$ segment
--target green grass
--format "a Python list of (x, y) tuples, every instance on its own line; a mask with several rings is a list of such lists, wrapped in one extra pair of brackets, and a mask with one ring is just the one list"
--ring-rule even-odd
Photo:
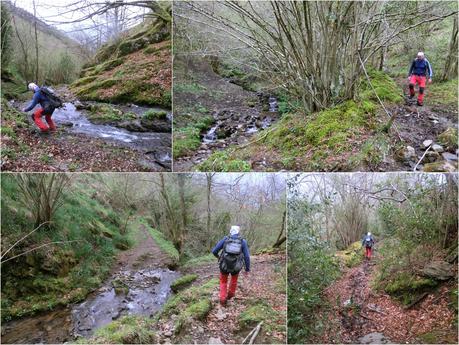
[(143, 114), (143, 119), (152, 121), (155, 120), (166, 120), (167, 118), (167, 112), (165, 111), (161, 111), (149, 110)]
[(172, 258), (176, 263), (178, 262), (180, 257), (179, 253), (172, 243), (172, 242), (168, 241), (161, 232), (153, 228), (149, 225), (148, 224), (146, 220), (142, 219), (140, 219), (139, 223), (143, 224), (147, 229), (149, 233), (152, 237), (155, 242), (160, 248), (160, 249)]
[(174, 143), (173, 152), (174, 158), (178, 158), (190, 154), (198, 148), (201, 144), (201, 133), (207, 129), (212, 125), (214, 121), (213, 117), (209, 116), (201, 116), (195, 123), (191, 124), (187, 127), (174, 129)]
[(178, 92), (199, 94), (204, 92), (207, 90), (204, 86), (194, 82), (190, 82), (192, 83), (182, 83), (174, 84), (174, 92), (180, 93)]
[(102, 327), (96, 331), (95, 335), (89, 339), (82, 339), (81, 343), (104, 344), (153, 344), (158, 342), (155, 332), (151, 329), (153, 325), (150, 318), (130, 315), (121, 317), (120, 319), (112, 322), (107, 325)]
[(458, 92), (458, 78), (443, 82), (434, 82), (426, 86), (426, 96), (428, 99), (429, 103), (436, 104), (448, 104), (453, 105), (457, 108)]
[(203, 172), (207, 171), (224, 172), (247, 172), (251, 170), (250, 163), (246, 161), (238, 159), (232, 159), (230, 155), (227, 151), (218, 151), (213, 153), (209, 158), (198, 166), (198, 170)]
[(182, 268), (188, 268), (196, 266), (199, 266), (203, 264), (214, 263), (216, 262), (216, 259), (214, 255), (213, 254), (210, 254), (202, 256), (193, 258), (192, 258), (188, 260), (181, 265)]
[(260, 300), (253, 302), (254, 304), (249, 307), (242, 312), (238, 317), (238, 321), (241, 327), (253, 327), (257, 324), (262, 321), (266, 323), (273, 320), (279, 314), (275, 310), (270, 307), (267, 302), (262, 300)]
[[(5, 321), (81, 301), (89, 292), (98, 287), (109, 274), (119, 243), (124, 243), (126, 248), (132, 245), (131, 231), (124, 235), (119, 233), (120, 218), (114, 211), (99, 203), (97, 199), (93, 198), (91, 190), (85, 186), (78, 184), (64, 194), (63, 206), (56, 211), (51, 228), (37, 231), (28, 239), (28, 246), (57, 241), (76, 241), (71, 243), (47, 246), (15, 261), (2, 264), (2, 277), (4, 281), (2, 288), (2, 320)], [(2, 179), (2, 205), (1, 212), (2, 240), (5, 246), (12, 243), (34, 227), (34, 222), (30, 210), (17, 201), (18, 188), (12, 175), (5, 175)], [(23, 250), (19, 246), (17, 250)]]
[(188, 274), (190, 275), (186, 275), (174, 281), (171, 285), (171, 289), (175, 292), (179, 291), (188, 286), (199, 277), (198, 276), (197, 274)]

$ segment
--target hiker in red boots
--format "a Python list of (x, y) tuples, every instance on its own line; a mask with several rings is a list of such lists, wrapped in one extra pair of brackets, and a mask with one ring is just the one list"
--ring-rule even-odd
[(418, 52), (417, 58), (413, 60), (410, 68), (408, 77), (410, 94), (409, 98), (411, 99), (415, 97), (415, 92), (414, 88), (417, 83), (419, 86), (419, 94), (417, 100), (417, 106), (423, 106), (423, 101), (424, 93), (426, 85), (426, 79), (428, 76), (428, 82), (431, 83), (432, 81), (432, 74), (433, 74), (431, 66), (429, 62), (425, 57), (423, 52)]
[[(250, 255), (248, 246), (246, 240), (240, 236), (240, 226), (232, 226), (230, 230), (230, 235), (220, 240), (212, 250), (212, 254), (219, 259), (220, 277), (220, 302), (222, 306), (226, 306), (227, 301), (235, 296), (239, 272), (245, 267), (245, 275), (250, 271)], [(227, 288), (229, 275), (231, 275), (229, 289)]]
[[(23, 112), (27, 112), (31, 110), (38, 104), (41, 106), (35, 111), (33, 115), (33, 119), (35, 123), (38, 127), (42, 133), (47, 133), (50, 131), (55, 131), (56, 127), (51, 117), (56, 107), (51, 103), (53, 103), (46, 91), (43, 90), (34, 83), (30, 83), (28, 86), (29, 90), (33, 91), (34, 95), (31, 104), (27, 107), (23, 109)], [(46, 116), (45, 117), (48, 126), (44, 124), (42, 120), (42, 116)]]

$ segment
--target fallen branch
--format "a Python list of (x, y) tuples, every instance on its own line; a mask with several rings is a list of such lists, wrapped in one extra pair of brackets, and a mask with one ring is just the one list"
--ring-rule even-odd
[(261, 326), (263, 323), (263, 321), (262, 321), (254, 328), (253, 328), (242, 342), (241, 344), (245, 344), (245, 343), (250, 337), (249, 343), (246, 344), (253, 344), (253, 342), (258, 334), (260, 330)]
[(378, 310), (375, 308), (374, 308), (367, 306), (367, 310), (368, 309), (371, 311), (375, 311), (373, 312), (379, 313), (383, 315), (387, 315), (385, 312)]
[(432, 145), (431, 143), (422, 156), (413, 169), (414, 173), (415, 172), (418, 166), (422, 161), (423, 160), (427, 153), (430, 149)]

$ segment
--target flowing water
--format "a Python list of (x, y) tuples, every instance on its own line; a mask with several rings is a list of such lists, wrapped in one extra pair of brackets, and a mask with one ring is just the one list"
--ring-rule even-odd
[(73, 340), (79, 336), (87, 337), (91, 335), (99, 328), (124, 315), (135, 315), (152, 316), (160, 310), (172, 293), (169, 286), (180, 276), (178, 272), (165, 269), (151, 269), (147, 268), (138, 270), (124, 270), (117, 273), (103, 286), (88, 296), (84, 302), (65, 308), (46, 313), (9, 322), (2, 326), (2, 343), (60, 343)]

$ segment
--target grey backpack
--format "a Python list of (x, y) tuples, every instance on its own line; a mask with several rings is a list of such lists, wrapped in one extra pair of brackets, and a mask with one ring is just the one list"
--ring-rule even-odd
[(227, 237), (225, 241), (220, 259), (219, 266), (220, 270), (224, 273), (235, 274), (239, 273), (243, 267), (244, 263), (243, 259), (242, 243), (243, 239), (240, 237), (233, 238)]

